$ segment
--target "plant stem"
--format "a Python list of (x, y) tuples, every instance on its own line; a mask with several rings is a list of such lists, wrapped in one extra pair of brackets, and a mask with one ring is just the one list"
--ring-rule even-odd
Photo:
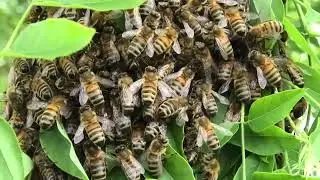
[(26, 18), (29, 14), (30, 10), (32, 9), (33, 3), (30, 3), (27, 8), (26, 10), (18, 22), (15, 28), (10, 37), (3, 50), (4, 51), (8, 50), (11, 46), (17, 35), (20, 29)]
[(246, 171), (245, 154), (245, 142), (244, 125), (244, 121), (245, 109), (245, 105), (243, 102), (241, 105), (241, 122), (240, 120), (241, 124), (241, 143), (242, 159), (242, 180), (246, 180)]
[(288, 153), (286, 150), (284, 153), (284, 157), (285, 165), (287, 168), (289, 173), (292, 174), (292, 172), (289, 161)]

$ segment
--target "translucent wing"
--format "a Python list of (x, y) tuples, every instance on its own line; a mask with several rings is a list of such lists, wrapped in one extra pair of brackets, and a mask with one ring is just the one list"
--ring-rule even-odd
[(76, 95), (77, 97), (80, 92), (80, 90), (81, 86), (80, 86), (73, 88), (70, 93), (70, 96), (74, 96), (75, 97)]
[(198, 128), (198, 132), (197, 136), (196, 143), (198, 147), (202, 147), (203, 143), (206, 142), (207, 142), (207, 134), (205, 130), (205, 129), (200, 126)]
[(8, 82), (9, 86), (14, 85), (15, 80), (16, 76), (16, 74), (13, 66), (12, 66), (9, 71), (8, 76)]
[(260, 87), (263, 89), (266, 87), (267, 83), (267, 81), (260, 67), (256, 67), (257, 75), (258, 82)]
[(129, 105), (129, 106), (133, 104), (133, 95), (131, 91), (128, 89), (126, 88), (122, 90), (121, 95), (121, 99), (123, 104), (128, 105)]
[(232, 136), (233, 134), (230, 130), (216, 124), (212, 123), (213, 126), (216, 131), (218, 131), (225, 136)]
[(176, 122), (178, 126), (180, 126), (185, 125), (183, 124), (189, 120), (188, 117), (187, 113), (186, 110), (187, 112), (187, 107), (185, 107), (181, 109), (176, 119)]
[(181, 76), (181, 75), (183, 71), (183, 69), (179, 70), (178, 72), (170, 74), (162, 79), (164, 80), (163, 81), (167, 82), (171, 80), (175, 79), (180, 76)]
[(204, 107), (205, 110), (208, 110), (208, 101), (207, 97), (205, 93), (202, 93), (202, 103)]
[(39, 99), (34, 96), (31, 101), (29, 101), (27, 105), (27, 109), (32, 110), (38, 110), (38, 109), (46, 107), (48, 104), (47, 102), (40, 101)]
[(146, 50), (146, 55), (147, 53), (148, 57), (153, 57), (154, 53), (154, 47), (152, 41), (153, 41), (153, 37), (152, 37), (148, 39)]
[(122, 38), (129, 39), (135, 36), (139, 31), (140, 30), (130, 30), (128, 31), (124, 31), (126, 32), (122, 33)]
[(232, 80), (231, 78), (229, 79), (220, 87), (218, 92), (220, 93), (218, 94), (222, 94), (228, 91), (230, 86), (230, 84)]
[(212, 93), (222, 104), (229, 105), (230, 103), (230, 101), (225, 97), (221, 95), (214, 91), (212, 91)]
[(155, 34), (159, 36), (163, 35), (166, 31), (166, 29), (156, 29), (155, 32)]
[(81, 106), (84, 106), (87, 102), (89, 98), (88, 94), (86, 93), (83, 85), (81, 85), (80, 89), (79, 98), (79, 102)]
[(194, 30), (190, 27), (188, 23), (184, 21), (182, 21), (183, 25), (187, 35), (189, 38), (193, 38), (194, 36)]
[(72, 112), (72, 111), (70, 107), (68, 106), (62, 106), (60, 110), (60, 114), (66, 118), (67, 120), (70, 116), (71, 118)]
[(55, 12), (52, 17), (53, 18), (57, 18), (61, 17), (63, 12), (64, 12), (65, 8), (61, 8), (63, 7), (60, 8), (56, 11)]
[(129, 89), (132, 94), (137, 94), (141, 87), (144, 81), (143, 77), (142, 79), (140, 79), (134, 82), (130, 85)]
[[(128, 171), (124, 171), (127, 177), (137, 177), (142, 174), (144, 174), (145, 170), (144, 169), (138, 161), (131, 155), (130, 159), (132, 163), (128, 163), (130, 162), (124, 160), (120, 160), (121, 164), (124, 170), (125, 169)], [(128, 172), (130, 169), (130, 175)], [(134, 166), (135, 166), (135, 168), (131, 167)], [(135, 172), (132, 172), (133, 171)]]
[(238, 5), (238, 2), (234, 0), (215, 0), (219, 3), (224, 4), (228, 6), (234, 6)]
[(100, 85), (101, 85), (106, 88), (112, 88), (116, 86), (114, 82), (113, 81), (109, 79), (103, 78), (97, 75), (95, 75), (95, 77)]
[(81, 142), (84, 138), (84, 134), (83, 133), (84, 129), (84, 125), (81, 123), (78, 128), (76, 132), (75, 133), (73, 140), (74, 143), (77, 144)]
[(133, 12), (134, 14), (134, 18), (132, 23), (135, 27), (139, 29), (140, 28), (142, 27), (142, 20), (141, 16), (139, 12), (139, 9), (138, 8), (134, 8)]
[(129, 14), (126, 10), (124, 14), (125, 14), (125, 29), (127, 30), (131, 30), (133, 28), (133, 24), (131, 22)]
[(105, 132), (108, 132), (105, 134), (107, 134), (113, 131), (114, 127), (115, 127), (115, 123), (111, 120), (105, 117), (99, 117), (99, 121), (102, 123), (102, 127)]
[(228, 23), (227, 19), (226, 18), (222, 18), (218, 23), (218, 27), (221, 28), (223, 28), (227, 27)]
[(177, 39), (175, 41), (174, 39), (173, 46), (172, 47), (174, 51), (178, 54), (181, 54), (181, 47)]
[(28, 110), (27, 115), (26, 128), (27, 128), (31, 127), (35, 120), (33, 117), (33, 111), (32, 110)]
[(176, 97), (177, 95), (175, 91), (168, 85), (164, 82), (163, 81), (159, 81), (158, 84), (158, 88), (161, 94), (162, 100), (165, 100), (170, 97)]
[(220, 38), (216, 37), (215, 39), (221, 55), (222, 56), (224, 60), (228, 60), (228, 54), (224, 47), (222, 40)]
[(87, 26), (89, 25), (90, 21), (91, 13), (89, 9), (87, 9), (85, 13), (85, 16), (83, 17), (84, 21), (84, 25)]
[(187, 80), (185, 85), (181, 90), (180, 95), (186, 97), (188, 96), (190, 88), (191, 83), (193, 78), (191, 78)]

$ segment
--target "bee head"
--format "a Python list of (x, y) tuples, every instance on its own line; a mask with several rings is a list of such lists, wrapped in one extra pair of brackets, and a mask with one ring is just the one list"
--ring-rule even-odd
[(160, 134), (159, 139), (158, 139), (160, 143), (164, 146), (167, 146), (168, 144), (168, 140), (165, 135)]
[(145, 72), (156, 73), (157, 71), (158, 70), (154, 67), (152, 66), (148, 66), (145, 68)]
[(126, 151), (126, 146), (124, 145), (120, 145), (115, 148), (115, 153), (118, 154), (124, 151), (125, 149)]
[(79, 73), (82, 74), (86, 72), (90, 71), (90, 70), (89, 66), (83, 66), (79, 68)]
[(86, 111), (91, 110), (91, 107), (89, 105), (85, 105), (81, 107), (80, 108), (80, 113), (82, 113)]
[(161, 17), (160, 13), (156, 11), (152, 11), (150, 14), (151, 17), (155, 19), (160, 19)]
[(250, 60), (251, 58), (253, 60), (254, 59), (258, 59), (258, 58), (260, 54), (260, 52), (256, 50), (251, 50), (253, 51), (249, 52), (248, 56)]
[(85, 154), (94, 154), (101, 149), (100, 148), (100, 147), (96, 145), (89, 140), (86, 140), (83, 144), (83, 149), (84, 147)]

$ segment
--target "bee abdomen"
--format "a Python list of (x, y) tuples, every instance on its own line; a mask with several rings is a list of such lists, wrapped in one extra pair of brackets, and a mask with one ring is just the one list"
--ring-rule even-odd
[(39, 168), (39, 169), (43, 179), (48, 180), (55, 180), (56, 178), (56, 174), (53, 168), (51, 167), (43, 167)]
[(36, 83), (36, 85), (35, 89), (37, 98), (39, 98), (41, 100), (46, 101), (52, 98), (53, 96), (53, 92), (49, 84), (42, 79), (40, 77), (40, 82), (38, 83)]
[(91, 103), (96, 107), (103, 105), (105, 101), (104, 100), (104, 96), (103, 98), (102, 92), (99, 87), (99, 85), (95, 84), (97, 85), (92, 85), (92, 87), (87, 86), (87, 93), (89, 97)]
[(214, 115), (218, 112), (218, 108), (215, 100), (213, 97), (209, 99), (208, 101), (208, 105), (207, 105), (208, 107), (207, 111), (208, 109), (208, 114), (210, 115)]
[(220, 148), (220, 144), (219, 140), (215, 134), (211, 134), (208, 138), (207, 145), (208, 143), (208, 147), (214, 151), (216, 151)]
[(153, 105), (148, 105), (150, 106), (145, 106), (144, 108), (143, 115), (143, 119), (146, 121), (150, 121), (154, 119), (154, 109)]
[(133, 153), (139, 155), (143, 153), (145, 149), (145, 143), (143, 139), (141, 137), (140, 139), (138, 138), (134, 139), (132, 139), (132, 147)]
[(54, 123), (56, 119), (59, 115), (59, 108), (57, 107), (51, 107), (49, 106), (43, 113), (41, 116), (39, 123), (39, 126), (43, 129), (47, 129), (51, 127)]
[(211, 8), (209, 14), (212, 20), (217, 21), (219, 21), (223, 19), (224, 17), (225, 19), (223, 11), (221, 9), (217, 9)]
[(89, 137), (91, 141), (95, 144), (99, 146), (103, 146), (105, 142), (105, 136), (101, 127), (99, 123), (97, 122), (95, 123), (91, 123), (86, 125), (86, 130)]
[(155, 99), (157, 95), (157, 83), (153, 82), (145, 82), (143, 85), (141, 92), (142, 98), (144, 105), (150, 105), (154, 104)]
[(144, 50), (147, 44), (147, 42), (140, 37), (135, 37), (130, 44), (128, 48), (128, 56), (131, 57), (137, 58)]
[(251, 97), (250, 94), (250, 90), (245, 79), (236, 79), (234, 82), (235, 88), (235, 92), (239, 100), (239, 101), (244, 102), (249, 101)]
[(240, 18), (238, 19), (236, 19), (231, 22), (231, 26), (238, 35), (243, 36), (246, 34), (247, 30), (247, 26), (246, 26), (244, 21)]
[(279, 72), (275, 67), (273, 67), (269, 68), (268, 69), (266, 68), (264, 72), (266, 77), (266, 78), (270, 84), (271, 86), (275, 87), (279, 87), (281, 80), (281, 76)]
[(90, 170), (91, 175), (93, 180), (105, 180), (106, 178), (106, 169), (104, 161), (100, 161), (98, 162), (97, 162), (93, 165), (91, 165)]
[(177, 109), (174, 105), (174, 104), (171, 103), (167, 101), (167, 102), (162, 103), (159, 107), (158, 109), (158, 113), (160, 118), (166, 118), (173, 115)]
[(161, 156), (157, 154), (151, 153), (151, 151), (148, 155), (147, 160), (149, 170), (152, 176), (157, 177), (159, 177), (162, 173), (162, 169)]
[(164, 37), (161, 37), (155, 41), (154, 46), (155, 51), (157, 55), (164, 53), (170, 46), (171, 44), (170, 40), (169, 40)]
[(301, 88), (304, 87), (304, 79), (300, 72), (298, 72), (295, 70), (289, 67), (288, 69), (288, 73), (294, 84)]
[(153, 7), (147, 4), (149, 2), (146, 2), (140, 6), (139, 11), (141, 16), (145, 17), (149, 15), (153, 8)]
[(198, 36), (202, 35), (202, 28), (200, 24), (198, 23), (191, 23), (190, 26), (194, 31), (194, 33), (197, 37)]

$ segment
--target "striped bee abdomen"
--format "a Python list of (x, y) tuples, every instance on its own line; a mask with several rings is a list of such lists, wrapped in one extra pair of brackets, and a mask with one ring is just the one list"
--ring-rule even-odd
[(128, 48), (128, 58), (136, 58), (143, 52), (147, 45), (147, 43), (145, 39), (139, 36), (135, 36), (137, 37), (134, 37), (130, 44)]
[(156, 80), (145, 80), (142, 86), (141, 93), (143, 104), (146, 106), (153, 105), (155, 101), (157, 95), (158, 89), (158, 81)]
[(47, 101), (51, 99), (52, 98), (54, 93), (51, 87), (46, 81), (41, 78), (40, 77), (37, 81), (36, 79), (36, 83), (33, 83), (33, 89), (35, 93), (36, 97), (43, 101)]
[(153, 177), (159, 177), (162, 173), (162, 167), (161, 154), (158, 154), (151, 152), (150, 151), (147, 155), (147, 159), (148, 167), (150, 172)]
[(97, 121), (91, 120), (93, 121), (85, 121), (85, 129), (87, 133), (90, 140), (95, 144), (101, 147), (102, 146), (105, 144), (105, 136), (101, 126), (100, 125)]
[(105, 101), (101, 90), (98, 84), (96, 83), (86, 83), (85, 86), (86, 93), (88, 94), (90, 102), (96, 107), (98, 107), (102, 105), (104, 105)]
[(244, 102), (245, 102), (249, 101), (251, 97), (250, 93), (250, 89), (248, 85), (247, 81), (245, 77), (240, 77), (242, 78), (236, 78), (234, 81), (234, 83), (235, 93), (239, 101)]
[(266, 78), (269, 84), (274, 87), (280, 87), (281, 80), (281, 76), (279, 70), (271, 63), (267, 63), (269, 64), (263, 65), (265, 66), (260, 68), (262, 69), (264, 75)]
[(218, 138), (214, 132), (210, 132), (207, 142), (208, 146), (211, 150), (216, 151), (220, 148), (220, 142)]
[(43, 129), (47, 129), (51, 127), (53, 127), (52, 126), (59, 116), (60, 111), (60, 107), (53, 104), (49, 104), (48, 106), (41, 116), (39, 122), (39, 126)]
[(154, 48), (157, 55), (164, 53), (171, 45), (172, 43), (172, 41), (168, 39), (169, 38), (162, 36), (164, 37), (159, 37), (154, 43)]
[(104, 159), (102, 159), (94, 157), (95, 158), (89, 158), (90, 163), (89, 168), (91, 175), (92, 179), (95, 180), (105, 180), (107, 175), (105, 164), (105, 163)]

